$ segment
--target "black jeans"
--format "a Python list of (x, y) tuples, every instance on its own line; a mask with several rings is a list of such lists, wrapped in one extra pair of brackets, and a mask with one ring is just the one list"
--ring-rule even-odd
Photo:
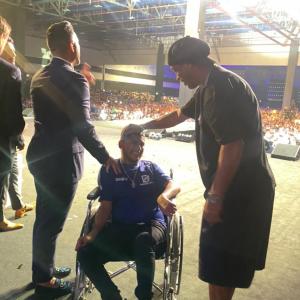
[(160, 256), (164, 253), (166, 245), (166, 227), (157, 222), (153, 222), (151, 225), (139, 224), (122, 224), (108, 223), (104, 229), (100, 232), (94, 242), (80, 249), (78, 253), (78, 259), (84, 271), (101, 294), (103, 299), (114, 299), (114, 295), (119, 293), (117, 286), (113, 283), (104, 267), (105, 263), (113, 261), (135, 260), (137, 269), (137, 287), (134, 292), (138, 299), (148, 300), (152, 298), (152, 283), (154, 279), (155, 265), (155, 258)]

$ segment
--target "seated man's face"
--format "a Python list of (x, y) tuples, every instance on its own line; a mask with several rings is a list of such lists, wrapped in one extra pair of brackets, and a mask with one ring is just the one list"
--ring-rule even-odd
[(122, 157), (124, 162), (127, 163), (136, 163), (141, 159), (144, 149), (144, 137), (137, 135), (131, 135), (125, 139), (120, 141), (120, 147), (122, 151)]

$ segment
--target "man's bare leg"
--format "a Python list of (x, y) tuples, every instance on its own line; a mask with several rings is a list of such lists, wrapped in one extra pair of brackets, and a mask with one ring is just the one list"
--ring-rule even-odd
[(209, 284), (209, 299), (212, 300), (231, 300), (235, 290), (235, 288), (219, 286), (217, 285)]

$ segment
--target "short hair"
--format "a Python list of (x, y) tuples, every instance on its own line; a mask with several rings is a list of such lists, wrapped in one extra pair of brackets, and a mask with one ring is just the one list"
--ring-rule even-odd
[(11, 31), (11, 27), (6, 20), (6, 19), (1, 16), (0, 17), (0, 35), (8, 36), (9, 35)]
[(67, 21), (63, 21), (61, 22), (52, 24), (48, 29), (47, 32), (47, 42), (48, 46), (51, 51), (58, 50), (66, 50), (67, 46), (67, 44), (71, 41), (73, 37), (74, 31), (73, 27), (71, 23)]
[(142, 132), (143, 128), (141, 126), (134, 124), (129, 124), (122, 129), (121, 134), (120, 140), (127, 140), (129, 138), (134, 137), (138, 137), (138, 138), (142, 137)]

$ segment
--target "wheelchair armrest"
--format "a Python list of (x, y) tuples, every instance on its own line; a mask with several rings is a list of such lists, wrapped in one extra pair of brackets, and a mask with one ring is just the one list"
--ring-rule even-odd
[(100, 194), (100, 187), (96, 186), (98, 187), (96, 187), (87, 195), (87, 199), (90, 200), (97, 200), (95, 199), (99, 198)]

